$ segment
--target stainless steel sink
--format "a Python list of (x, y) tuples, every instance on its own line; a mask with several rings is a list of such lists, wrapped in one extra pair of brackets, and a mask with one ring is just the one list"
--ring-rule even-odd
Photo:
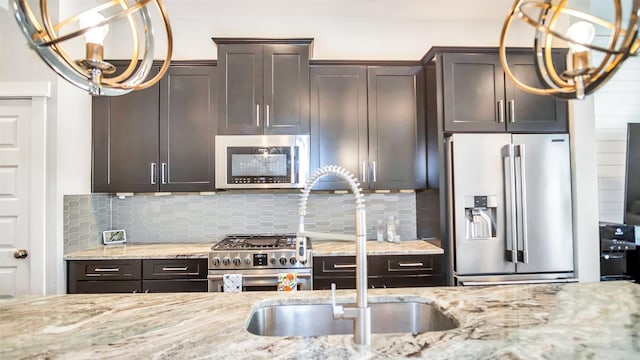
[[(288, 304), (282, 305), (265, 306), (257, 309), (252, 313), (246, 329), (251, 333), (263, 336), (299, 336), (304, 337), (346, 334), (353, 334), (353, 319), (333, 319), (331, 304)], [(429, 331), (439, 331), (453, 329), (459, 325), (456, 320), (446, 315), (434, 306), (418, 302), (385, 302), (383, 303), (368, 303), (371, 308), (372, 333), (421, 333)]]

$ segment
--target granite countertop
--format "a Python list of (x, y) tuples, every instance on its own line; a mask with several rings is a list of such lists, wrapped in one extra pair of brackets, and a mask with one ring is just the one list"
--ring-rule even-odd
[(134, 244), (112, 245), (106, 245), (70, 253), (64, 255), (65, 260), (93, 260), (116, 259), (159, 259), (182, 258), (208, 258), (208, 254), (212, 246), (212, 243), (159, 243), (157, 244)]
[[(369, 240), (366, 245), (368, 255), (411, 255), (434, 254), (444, 254), (443, 249), (423, 240), (406, 240), (398, 243), (384, 242), (378, 242), (374, 240)], [(356, 246), (354, 242), (346, 241), (322, 241), (314, 240), (312, 243), (313, 256), (334, 256), (351, 255), (355, 256)]]
[[(157, 244), (137, 244), (107, 245), (65, 254), (65, 260), (93, 260), (116, 259), (159, 259), (182, 258), (207, 258), (213, 243), (159, 243)], [(397, 243), (367, 241), (367, 254), (372, 255), (397, 255), (420, 254), (443, 254), (442, 249), (425, 241), (419, 240), (410, 240)], [(313, 241), (312, 246), (314, 256), (322, 256), (355, 255), (355, 243), (347, 241)]]
[[(326, 291), (227, 293), (112, 294), (45, 296), (0, 300), (0, 359), (151, 359), (396, 359), (400, 358), (445, 359), (640, 359), (640, 285), (617, 281), (615, 282), (520, 285), (477, 287), (378, 289), (369, 290), (369, 303), (402, 299), (433, 304), (458, 321), (460, 326), (451, 330), (409, 334), (373, 334), (370, 347), (354, 346), (352, 334), (315, 337), (264, 337), (251, 334), (244, 329), (252, 310), (262, 306), (288, 302), (303, 303), (330, 303), (330, 293)], [(339, 302), (353, 302), (355, 290), (342, 290), (337, 293)]]

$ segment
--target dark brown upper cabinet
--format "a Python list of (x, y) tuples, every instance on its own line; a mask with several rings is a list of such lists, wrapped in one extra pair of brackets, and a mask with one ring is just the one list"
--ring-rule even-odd
[[(424, 88), (422, 66), (318, 65), (311, 66), (311, 171), (328, 164), (341, 165), (357, 176), (363, 188), (372, 190), (383, 189), (391, 190), (424, 188), (426, 184), (426, 159), (424, 121)], [(327, 176), (319, 181), (313, 189), (319, 190), (336, 190), (348, 188), (338, 178)]]
[[(568, 131), (567, 102), (551, 96), (533, 95), (520, 89), (505, 75), (496, 48), (494, 52), (475, 53), (471, 52), (443, 52), (441, 56), (442, 62), (443, 116), (445, 132), (511, 132), (515, 133), (530, 132), (547, 133)], [(522, 53), (512, 52), (508, 53), (507, 58), (511, 70), (516, 77), (526, 84), (535, 87), (541, 87), (531, 50)], [(560, 68), (564, 68), (564, 53), (559, 51), (554, 54), (554, 61)]]
[(220, 102), (218, 121), (218, 134), (309, 134), (309, 61), (312, 39), (270, 40), (213, 38), (218, 46), (218, 64), (220, 80), (219, 84)]
[(170, 191), (206, 191), (214, 189), (213, 141), (215, 134), (216, 99), (215, 76), (215, 65), (209, 62), (198, 63), (173, 63), (163, 78), (150, 88), (115, 97), (93, 97), (93, 137), (92, 192), (147, 192)]

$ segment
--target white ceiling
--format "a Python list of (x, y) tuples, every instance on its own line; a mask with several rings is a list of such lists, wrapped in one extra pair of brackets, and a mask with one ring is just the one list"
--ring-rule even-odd
[(380, 17), (413, 20), (430, 20), (439, 21), (456, 19), (462, 21), (472, 19), (476, 21), (490, 21), (504, 19), (513, 2), (512, 0), (165, 0), (164, 3), (171, 16), (190, 17), (206, 17), (214, 14), (218, 16), (222, 15), (237, 16), (241, 15), (256, 16), (261, 15), (296, 16), (301, 15), (323, 17)]

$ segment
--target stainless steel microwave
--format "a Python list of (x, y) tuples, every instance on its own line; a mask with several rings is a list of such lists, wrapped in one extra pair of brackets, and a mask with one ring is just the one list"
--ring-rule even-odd
[(309, 174), (310, 153), (309, 148), (310, 135), (221, 135), (215, 137), (215, 178), (216, 188), (225, 189), (280, 188), (302, 188)]

